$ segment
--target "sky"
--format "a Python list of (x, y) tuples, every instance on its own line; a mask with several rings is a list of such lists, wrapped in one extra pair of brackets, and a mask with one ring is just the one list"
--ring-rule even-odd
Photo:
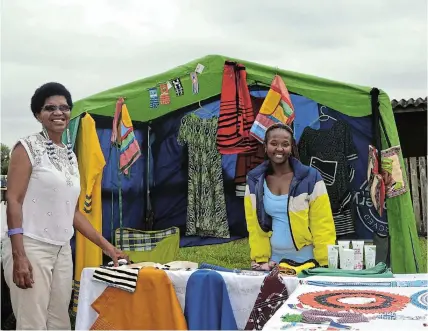
[(381, 88), (393, 99), (425, 97), (427, 93), (427, 0), (361, 0), (357, 1), (327, 0), (288, 1), (284, 0), (167, 0), (157, 1), (139, 0), (1, 0), (1, 142), (11, 146), (18, 139), (41, 129), (30, 111), (30, 100), (36, 88), (48, 81), (59, 81), (67, 87), (75, 100), (139, 79), (162, 72), (209, 54), (219, 54), (299, 72), (351, 83)]

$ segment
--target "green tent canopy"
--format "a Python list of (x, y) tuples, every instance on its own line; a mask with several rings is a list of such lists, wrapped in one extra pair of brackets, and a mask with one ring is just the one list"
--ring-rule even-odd
[[(259, 84), (269, 87), (275, 74), (281, 76), (290, 92), (301, 95), (346, 115), (356, 117), (372, 115), (372, 110), (370, 93), (373, 88), (349, 84), (280, 69), (220, 55), (208, 55), (160, 74), (132, 82), (94, 95), (77, 101), (73, 107), (72, 118), (76, 118), (86, 112), (92, 114), (113, 117), (116, 102), (119, 97), (124, 97), (131, 117), (133, 121), (148, 122), (185, 107), (221, 94), (222, 77), (225, 60), (235, 61), (246, 66), (248, 85)], [(423, 272), (420, 268), (421, 256), (410, 192), (400, 196), (387, 199), (388, 221), (390, 234), (391, 264), (394, 273), (412, 273)], [(171, 97), (171, 103), (154, 109), (149, 108), (150, 101), (148, 89), (176, 78), (180, 79), (185, 91), (191, 91), (191, 83), (190, 73), (194, 71), (199, 63), (205, 67), (202, 73), (198, 75), (200, 89), (198, 94), (186, 93), (179, 97)], [(379, 100), (379, 111), (385, 126), (385, 130), (393, 147), (400, 143), (389, 96), (380, 89)], [(386, 140), (382, 133), (382, 147), (387, 148)], [(404, 163), (401, 155), (399, 159), (404, 170)]]

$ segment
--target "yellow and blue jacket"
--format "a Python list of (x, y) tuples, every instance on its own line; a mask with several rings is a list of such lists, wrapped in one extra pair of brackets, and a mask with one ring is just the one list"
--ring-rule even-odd
[[(314, 259), (322, 266), (328, 265), (328, 256), (327, 245), (335, 244), (336, 238), (335, 227), (326, 186), (320, 174), (316, 169), (304, 165), (296, 159), (291, 156), (290, 161), (294, 172), (294, 176), (290, 185), (288, 202), (287, 206), (291, 232), (295, 249), (299, 250), (305, 246), (313, 244), (314, 248)], [(251, 259), (258, 263), (269, 262), (271, 255), (270, 238), (272, 234), (272, 219), (265, 211), (263, 203), (263, 185), (268, 167), (268, 160), (248, 173), (246, 189), (244, 200), (246, 221), (249, 234), (249, 240)]]

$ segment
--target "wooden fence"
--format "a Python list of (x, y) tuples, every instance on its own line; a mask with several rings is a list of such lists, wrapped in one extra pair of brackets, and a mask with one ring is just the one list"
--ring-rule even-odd
[(417, 228), (419, 235), (427, 236), (427, 156), (423, 156), (421, 157), (412, 157), (404, 159), (406, 170), (407, 172), (414, 212), (416, 220)]

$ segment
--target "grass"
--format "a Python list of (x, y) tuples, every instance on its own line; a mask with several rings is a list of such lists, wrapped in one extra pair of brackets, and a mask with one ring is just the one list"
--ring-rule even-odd
[(425, 238), (420, 238), (419, 243), (420, 241), (420, 247), (422, 258), (422, 269), (424, 273), (428, 273), (427, 262), (427, 239)]
[[(181, 248), (177, 260), (182, 261), (190, 261), (199, 263), (203, 262), (218, 265), (224, 267), (234, 269), (232, 268), (242, 269), (250, 267), (250, 252), (247, 238), (224, 244), (185, 248)], [(420, 238), (420, 246), (422, 254), (422, 269), (426, 274), (427, 270), (427, 239), (423, 238)]]
[(248, 239), (241, 239), (229, 243), (217, 245), (202, 246), (185, 248), (180, 248), (177, 260), (182, 261), (190, 261), (200, 263), (204, 262), (206, 263), (213, 264), (228, 268), (234, 268), (241, 269), (250, 267), (250, 251), (248, 243)]

